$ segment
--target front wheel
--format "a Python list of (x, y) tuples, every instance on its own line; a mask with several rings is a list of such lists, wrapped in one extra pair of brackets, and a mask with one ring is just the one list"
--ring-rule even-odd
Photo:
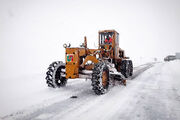
[(99, 95), (103, 94), (108, 90), (109, 84), (109, 69), (107, 65), (103, 62), (98, 62), (100, 63), (95, 64), (92, 75), (92, 80), (91, 78), (92, 84), (93, 89), (92, 87), (93, 91), (94, 89), (95, 94)]
[(53, 88), (65, 86), (67, 82), (67, 80), (65, 76), (65, 65), (64, 63), (60, 61), (56, 61), (49, 65), (48, 70), (46, 73), (46, 82), (48, 85), (48, 86)]

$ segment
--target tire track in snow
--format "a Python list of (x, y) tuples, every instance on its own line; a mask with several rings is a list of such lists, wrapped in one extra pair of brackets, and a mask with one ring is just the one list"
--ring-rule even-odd
[(146, 63), (148, 64), (144, 64), (134, 68), (133, 76), (128, 79), (134, 79), (135, 78), (148, 69), (152, 67), (154, 67), (152, 66), (156, 63)]

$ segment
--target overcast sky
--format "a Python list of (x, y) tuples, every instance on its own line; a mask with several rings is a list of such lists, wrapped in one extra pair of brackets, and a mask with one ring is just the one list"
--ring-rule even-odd
[(78, 46), (82, 42), (85, 35), (87, 36), (88, 44), (91, 49), (98, 45), (98, 31), (105, 29), (116, 29), (120, 34), (120, 47), (125, 50), (127, 56), (131, 57), (135, 61), (140, 60), (140, 58), (152, 58), (156, 57), (160, 60), (168, 54), (174, 54), (180, 50), (180, 0), (103, 0), (0, 0), (0, 71), (1, 75), (0, 78), (12, 77), (17, 76), (44, 72), (50, 63), (55, 60), (64, 60), (64, 52), (63, 43), (70, 43), (74, 46)]

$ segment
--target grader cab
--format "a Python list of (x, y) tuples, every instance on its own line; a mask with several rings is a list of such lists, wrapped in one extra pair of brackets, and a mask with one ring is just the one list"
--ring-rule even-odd
[[(84, 43), (79, 47), (71, 47), (65, 44), (63, 45), (66, 50), (65, 55), (65, 63), (64, 63), (60, 61), (53, 62), (48, 68), (48, 70), (46, 74), (46, 81), (49, 87), (61, 87), (66, 85), (68, 79), (83, 78), (87, 78), (91, 79), (92, 83), (92, 88), (96, 94), (101, 95), (99, 94), (104, 94), (107, 90), (112, 80), (116, 80), (119, 81), (125, 85), (126, 85), (126, 80), (124, 80), (133, 74), (133, 65), (131, 59), (130, 61), (128, 57), (125, 57), (124, 51), (119, 47), (119, 33), (114, 30), (102, 30), (104, 31), (99, 31), (99, 44), (98, 49), (91, 49), (87, 48), (87, 40), (85, 36), (84, 39)], [(87, 71), (91, 71), (89, 72), (87, 74)]]

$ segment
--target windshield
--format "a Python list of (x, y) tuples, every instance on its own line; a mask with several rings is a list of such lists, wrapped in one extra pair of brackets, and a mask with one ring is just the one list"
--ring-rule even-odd
[(105, 33), (100, 33), (100, 43), (101, 45), (106, 44), (112, 44), (112, 38), (114, 33), (112, 32), (103, 32)]

